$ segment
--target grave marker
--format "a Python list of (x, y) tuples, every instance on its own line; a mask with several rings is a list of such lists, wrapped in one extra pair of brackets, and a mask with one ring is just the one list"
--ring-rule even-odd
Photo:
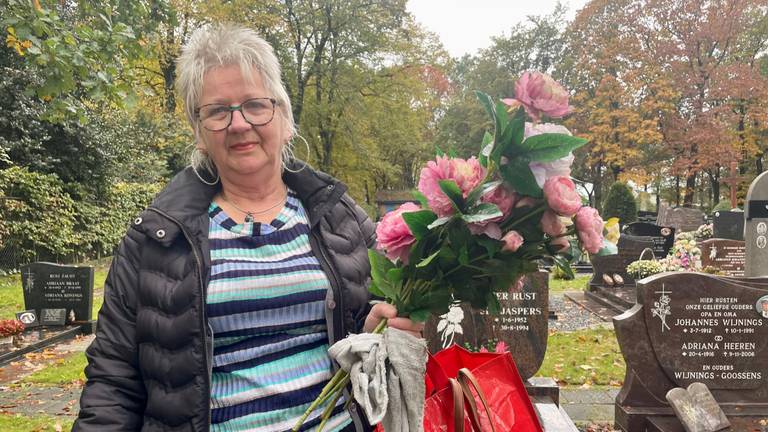
[(38, 262), (22, 267), (22, 282), (24, 293), (25, 309), (35, 310), (40, 320), (41, 324), (45, 325), (45, 316), (42, 310), (65, 309), (64, 318), (67, 323), (92, 321), (94, 273), (93, 267), (66, 266), (50, 263)]
[(656, 223), (661, 226), (666, 226), (675, 228), (679, 232), (684, 232), (695, 231), (704, 221), (704, 214), (701, 210), (694, 208), (688, 208), (682, 207), (670, 208), (666, 206), (661, 206)]
[(744, 241), (732, 240), (717, 238), (712, 238), (699, 243), (701, 253), (702, 269), (710, 266), (721, 271), (729, 276), (744, 276), (744, 270), (746, 262), (746, 249)]
[(616, 400), (616, 422), (625, 432), (645, 431), (648, 425), (670, 424), (670, 407), (665, 398), (668, 391), (676, 387), (685, 387), (698, 381), (707, 386), (732, 423), (753, 425), (756, 418), (768, 416), (768, 407), (765, 403), (768, 391), (768, 321), (759, 310), (761, 298), (768, 298), (768, 278), (757, 279), (724, 277), (688, 272), (676, 272), (651, 276), (637, 284), (637, 305), (613, 319), (617, 338), (627, 365), (627, 378)]
[(634, 236), (649, 237), (653, 242), (653, 251), (656, 258), (662, 258), (667, 256), (674, 244), (675, 227), (665, 227), (650, 223), (640, 222), (636, 222), (627, 225), (624, 230), (626, 234)]
[(768, 275), (768, 222), (768, 172), (763, 172), (751, 184), (748, 190), (745, 207), (746, 213), (746, 219), (744, 232), (747, 258), (744, 272), (748, 276), (761, 276)]
[(744, 212), (736, 211), (718, 211), (713, 214), (713, 238), (720, 238), (744, 241), (744, 235), (745, 217)]

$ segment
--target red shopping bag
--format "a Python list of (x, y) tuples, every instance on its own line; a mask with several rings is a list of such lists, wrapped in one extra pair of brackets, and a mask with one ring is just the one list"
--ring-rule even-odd
[[(474, 353), (454, 345), (437, 353), (429, 359), (427, 370), (427, 384), (436, 390), (433, 394), (428, 393), (425, 408), (425, 432), (454, 432), (454, 400), (450, 386), (446, 387), (447, 380), (458, 378), (464, 388), (464, 394), (470, 408), (463, 413), (464, 430), (469, 430), (470, 420), (473, 415), (474, 406), (483, 407), (483, 394), (488, 406), (488, 414), (479, 408), (479, 425), (482, 432), (494, 430), (498, 432), (539, 432), (543, 430), (510, 353)], [(474, 376), (478, 389), (473, 389), (467, 379), (462, 379), (460, 369), (466, 369)]]

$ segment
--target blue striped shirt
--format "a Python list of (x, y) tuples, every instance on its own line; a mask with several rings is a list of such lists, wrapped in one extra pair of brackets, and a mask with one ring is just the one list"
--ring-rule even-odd
[[(208, 321), (214, 332), (214, 355), (211, 388), (212, 432), (257, 431), (289, 431), (332, 376), (332, 365), (329, 357), (324, 300), (330, 284), (310, 248), (308, 219), (303, 207), (293, 191), (289, 191), (286, 203), (279, 215), (269, 224), (254, 222), (237, 224), (213, 202), (209, 209), (210, 224), (211, 276), (207, 293), (207, 309)], [(345, 399), (341, 398), (337, 403), (331, 418), (323, 429), (327, 431), (339, 431), (352, 422), (344, 407)], [(302, 431), (316, 430), (324, 405), (311, 413)]]

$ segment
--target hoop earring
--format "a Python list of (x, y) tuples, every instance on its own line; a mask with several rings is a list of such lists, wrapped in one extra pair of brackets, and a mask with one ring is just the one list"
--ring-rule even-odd
[(302, 167), (295, 171), (288, 168), (286, 164), (286, 160), (297, 160), (293, 151), (293, 139), (297, 138), (301, 139), (304, 143), (307, 150), (307, 159), (309, 158), (311, 150), (307, 140), (302, 136), (300, 134), (296, 133), (287, 144), (284, 151), (283, 169), (290, 172), (297, 173), (301, 171), (309, 165), (307, 161), (302, 161)]
[(194, 165), (190, 165), (194, 173), (201, 182), (207, 185), (211, 186), (215, 186), (219, 182), (220, 178), (217, 171), (215, 180), (211, 182), (205, 180), (198, 172), (195, 166)]

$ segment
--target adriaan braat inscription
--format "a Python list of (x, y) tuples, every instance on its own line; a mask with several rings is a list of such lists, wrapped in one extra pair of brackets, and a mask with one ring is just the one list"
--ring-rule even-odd
[(616, 422), (625, 431), (644, 431), (649, 418), (669, 418), (669, 407), (664, 398), (669, 390), (699, 382), (707, 386), (728, 416), (768, 416), (768, 361), (768, 318), (761, 313), (761, 299), (768, 298), (768, 279), (752, 279), (714, 276), (698, 273), (681, 272), (656, 275), (642, 280), (637, 286), (637, 304), (631, 309), (613, 319), (617, 337), (627, 364), (627, 377), (616, 403)]
[(94, 272), (93, 267), (68, 266), (49, 263), (32, 263), (22, 268), (22, 283), (24, 290), (25, 308), (36, 312), (40, 320), (41, 324), (45, 325), (44, 309), (65, 309), (64, 318), (67, 323), (91, 321), (92, 317)]

